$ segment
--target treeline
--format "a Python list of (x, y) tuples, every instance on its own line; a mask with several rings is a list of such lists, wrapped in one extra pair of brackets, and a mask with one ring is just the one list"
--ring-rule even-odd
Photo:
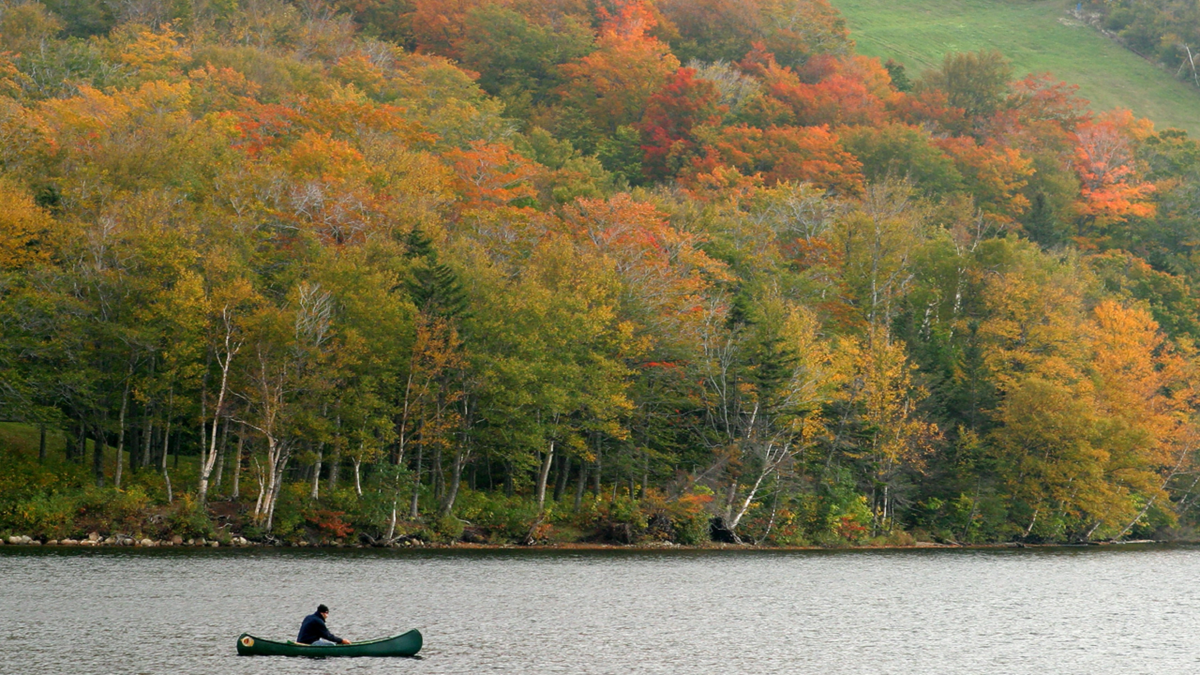
[(1102, 27), (1113, 33), (1132, 51), (1174, 70), (1176, 77), (1189, 81), (1200, 88), (1200, 5), (1191, 0), (1094, 0), (1086, 4), (1088, 10), (1097, 13)]
[(535, 542), (567, 537), (698, 542), (717, 537), (780, 544), (923, 538), (957, 541), (1074, 541), (1147, 535), (1190, 526), (1198, 477), (1195, 426), (1200, 143), (1120, 111), (1094, 114), (1068, 85), (1040, 75), (1017, 80), (999, 53), (957, 54), (919, 77), (856, 54), (842, 21), (823, 0), (602, 1), (158, 2), (135, 3), (5, 2), (0, 15), (0, 417), (66, 436), (63, 466), (43, 442), (42, 461), (9, 447), (0, 474), (0, 529), (78, 536), (95, 521), (137, 532), (170, 526), (203, 532), (217, 506), (254, 536), (364, 536), (378, 542), (413, 533)]

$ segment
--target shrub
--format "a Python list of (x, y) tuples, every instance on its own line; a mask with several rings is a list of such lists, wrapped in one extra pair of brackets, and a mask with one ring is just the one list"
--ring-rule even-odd
[(817, 493), (804, 493), (793, 498), (793, 503), (800, 513), (810, 540), (822, 546), (838, 546), (862, 541), (869, 533), (868, 527), (873, 519), (865, 497), (859, 492), (851, 475), (844, 470), (838, 474), (831, 476), (832, 480), (819, 486)]
[(804, 508), (802, 501), (803, 495), (796, 495), (785, 500), (781, 499), (782, 504), (773, 507), (773, 511), (767, 510), (754, 514), (747, 524), (746, 531), (755, 541), (780, 546), (805, 546), (810, 544), (805, 525)]
[(58, 538), (71, 534), (74, 528), (74, 519), (78, 512), (78, 496), (54, 492), (37, 495), (16, 505), (11, 524), (13, 530), (21, 533)]
[[(668, 500), (660, 491), (653, 489), (648, 490), (644, 498), (637, 503), (642, 519), (645, 523), (645, 536), (655, 540), (666, 540), (685, 545), (697, 545), (711, 540), (710, 535), (710, 516), (705, 508), (713, 499), (711, 491), (701, 487), (694, 492), (685, 494), (674, 500)], [(638, 523), (629, 523), (632, 527)]]
[(1001, 530), (1007, 518), (1007, 512), (1002, 502), (994, 496), (986, 493), (976, 498), (964, 494), (952, 499), (941, 499), (935, 496), (914, 505), (911, 514), (914, 524), (928, 531), (933, 538), (939, 541), (949, 541), (971, 543), (1001, 538)]
[(241, 535), (248, 540), (253, 541), (262, 541), (265, 535), (261, 528), (257, 525), (251, 524), (247, 524), (242, 527)]
[(464, 523), (452, 515), (438, 518), (433, 524), (433, 531), (436, 536), (438, 541), (449, 543), (457, 541), (461, 538), (464, 530)]
[(523, 542), (538, 517), (538, 511), (535, 503), (517, 496), (507, 497), (501, 494), (491, 494), (467, 490), (460, 493), (458, 501), (458, 511), (462, 518), (473, 525), (486, 531), (489, 540), (494, 543), (507, 542)]
[(206, 511), (200, 507), (193, 496), (185, 493), (181, 495), (172, 506), (167, 515), (167, 524), (171, 532), (186, 539), (199, 537), (210, 538), (216, 533), (213, 524)]
[(392, 490), (365, 490), (362, 496), (357, 495), (352, 487), (345, 487), (327, 495), (326, 498), (329, 508), (344, 512), (344, 519), (359, 532), (367, 534), (376, 540), (385, 535), (391, 520), (393, 506), (398, 509), (402, 518), (407, 505), (402, 494), (398, 500)]
[(606, 540), (627, 544), (637, 543), (646, 533), (648, 524), (646, 515), (641, 509), (637, 501), (625, 495), (619, 495), (614, 499), (599, 503), (597, 517), (593, 525), (597, 536)]
[(304, 522), (304, 513), (308, 496), (309, 484), (302, 482), (283, 485), (274, 509), (271, 534), (281, 538), (287, 537), (296, 533)]
[(697, 545), (711, 541), (710, 532), (710, 517), (705, 506), (714, 499), (711, 494), (692, 493), (684, 495), (671, 504), (673, 539), (676, 543), (684, 545)]
[(310, 527), (315, 528), (323, 539), (343, 539), (349, 536), (354, 532), (354, 528), (343, 520), (344, 511), (321, 508), (310, 508), (305, 515), (305, 521)]
[(845, 543), (860, 543), (869, 533), (868, 525), (871, 521), (871, 514), (865, 496), (859, 496), (859, 498), (848, 503), (838, 505), (838, 509), (833, 512), (833, 534)]
[(5, 462), (0, 462), (0, 527), (22, 534), (56, 537), (70, 534), (77, 513), (79, 493), (90, 483), (90, 476), (81, 465), (51, 459), (45, 464), (38, 463), (35, 458), (27, 454), (5, 449)]
[(151, 501), (149, 496), (141, 486), (135, 486), (125, 492), (109, 488), (93, 488), (78, 496), (78, 506), (74, 524), (74, 529), (77, 534), (93, 529), (104, 532), (118, 532), (129, 534), (142, 533), (146, 527), (148, 511)]

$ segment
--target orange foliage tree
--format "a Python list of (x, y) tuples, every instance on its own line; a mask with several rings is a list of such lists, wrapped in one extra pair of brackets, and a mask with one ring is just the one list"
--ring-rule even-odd
[(597, 43), (598, 50), (572, 63), (560, 65), (560, 72), (569, 81), (558, 90), (561, 100), (566, 106), (582, 111), (600, 132), (613, 132), (617, 127), (638, 121), (649, 99), (681, 65), (666, 44), (647, 34), (655, 24), (654, 17), (640, 1), (620, 4), (619, 11), (606, 15)]
[(539, 167), (504, 145), (473, 140), (469, 149), (451, 151), (448, 155), (458, 177), (461, 191), (467, 208), (475, 208), (487, 205), (512, 205), (520, 200), (533, 198), (537, 192), (530, 182), (539, 171)]
[(485, 0), (412, 0), (412, 10), (408, 16), (409, 28), (419, 49), (457, 59), (462, 57), (462, 41), (466, 31), (466, 18), (471, 9), (487, 4), (509, 4), (503, 1)]
[(1029, 207), (1029, 200), (1021, 191), (1027, 183), (1027, 179), (1033, 172), (1031, 162), (1022, 156), (1018, 150), (1004, 147), (991, 140), (982, 145), (967, 137), (952, 137), (937, 141), (937, 145), (952, 159), (966, 186), (981, 208), (992, 215), (1010, 221), (1025, 212)]
[(1131, 217), (1148, 217), (1154, 213), (1155, 205), (1148, 200), (1156, 187), (1151, 183), (1142, 181), (1134, 153), (1134, 144), (1149, 133), (1152, 128), (1147, 120), (1136, 120), (1128, 110), (1107, 113), (1095, 121), (1080, 125), (1075, 134), (1074, 167), (1081, 182), (1079, 210), (1082, 221), (1103, 226), (1124, 221)]
[(694, 163), (696, 172), (710, 172), (715, 166), (723, 164), (733, 167), (746, 174), (760, 174), (768, 184), (791, 181), (812, 183), (823, 188), (850, 195), (860, 193), (863, 185), (862, 165), (854, 156), (841, 147), (837, 136), (825, 126), (801, 127), (771, 127), (765, 130), (742, 125), (722, 129), (707, 145), (705, 156)]
[(691, 334), (698, 316), (697, 310), (712, 281), (727, 279), (725, 266), (711, 258), (701, 248), (703, 240), (694, 234), (679, 231), (668, 223), (663, 213), (648, 203), (636, 201), (624, 193), (608, 199), (581, 199), (563, 211), (563, 220), (576, 236), (611, 260), (626, 289), (630, 310), (640, 324), (661, 338)]
[(712, 82), (695, 78), (695, 69), (681, 68), (673, 74), (663, 88), (650, 98), (640, 125), (645, 155), (644, 164), (646, 173), (653, 178), (662, 179), (674, 174), (694, 151), (696, 146), (694, 128), (702, 125), (712, 126), (718, 124), (725, 107), (719, 105), (720, 94)]

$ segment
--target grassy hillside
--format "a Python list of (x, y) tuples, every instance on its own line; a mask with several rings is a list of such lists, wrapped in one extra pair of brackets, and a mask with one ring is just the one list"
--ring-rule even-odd
[[(39, 431), (38, 426), (14, 422), (0, 422), (0, 453), (13, 457), (19, 455), (31, 462), (37, 459), (39, 448)], [(199, 461), (197, 455), (183, 455), (178, 457), (173, 453), (167, 462), (173, 481), (185, 488), (190, 488), (197, 479), (199, 471)], [(47, 434), (47, 464), (52, 467), (65, 466), (64, 456), (67, 439), (61, 430), (50, 427)], [(92, 460), (93, 442), (89, 439), (86, 443), (86, 456), (82, 462), (68, 464), (80, 469), (85, 478), (90, 481), (89, 473)], [(115, 468), (116, 449), (112, 446), (106, 446), (104, 464), (109, 481)], [(125, 476), (129, 477), (129, 451), (124, 451), (121, 458), (125, 465)], [(157, 478), (157, 466), (155, 471), (148, 472)]]
[[(39, 431), (37, 426), (27, 424), (11, 422), (0, 422), (0, 451), (7, 452), (19, 452), (31, 456), (36, 457), (39, 445)], [(47, 454), (62, 455), (65, 444), (65, 438), (61, 431), (51, 428), (47, 434)]]
[(941, 62), (944, 53), (997, 49), (1011, 59), (1019, 76), (1032, 72), (1049, 72), (1061, 80), (1080, 85), (1080, 93), (1099, 110), (1122, 106), (1154, 121), (1157, 128), (1176, 127), (1188, 130), (1193, 136), (1200, 135), (1200, 96), (1159, 68), (1106, 39), (1090, 27), (1078, 23), (1065, 13), (1068, 4), (1061, 0), (999, 0), (831, 0), (847, 19), (860, 53), (903, 62), (913, 76)]

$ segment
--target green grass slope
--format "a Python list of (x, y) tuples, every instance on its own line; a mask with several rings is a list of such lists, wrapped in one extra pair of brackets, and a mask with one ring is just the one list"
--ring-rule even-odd
[(1065, 12), (1069, 5), (1059, 0), (832, 0), (832, 4), (845, 16), (860, 53), (903, 63), (912, 76), (941, 63), (944, 53), (997, 49), (1011, 60), (1017, 75), (1048, 72), (1057, 78), (1080, 86), (1080, 94), (1092, 102), (1093, 109), (1129, 108), (1137, 115), (1151, 119), (1159, 129), (1171, 127), (1186, 129), (1192, 136), (1200, 136), (1200, 95), (1164, 71), (1102, 36), (1092, 27), (1080, 24)]

